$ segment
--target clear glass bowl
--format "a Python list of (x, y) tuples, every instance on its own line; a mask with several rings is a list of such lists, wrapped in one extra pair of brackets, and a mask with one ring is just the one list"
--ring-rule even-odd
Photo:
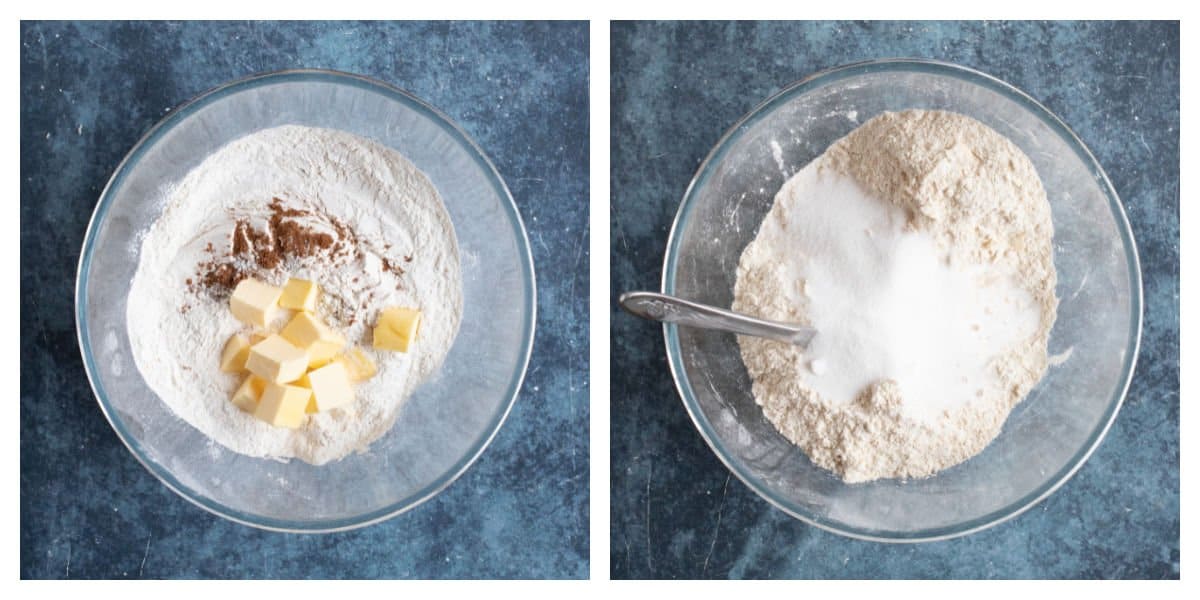
[[(364, 77), (328, 71), (304, 70), (259, 75), (223, 85), (174, 110), (140, 140), (119, 166), (99, 199), (83, 244), (76, 289), (77, 329), (85, 366), (102, 411), (135, 457), (168, 487), (199, 506), (234, 521), (266, 529), (311, 532), (343, 530), (384, 520), (414, 507), (444, 489), (471, 465), (498, 431), (517, 396), (530, 355), (535, 323), (535, 285), (532, 259), (523, 223), (503, 180), (478, 146), (445, 115), (404, 91)], [(459, 333), (441, 369), (409, 398), (391, 431), (371, 445), (368, 451), (319, 467), (296, 460), (287, 462), (243, 456), (220, 446), (176, 416), (147, 386), (133, 361), (126, 326), (126, 296), (139, 259), (141, 233), (158, 217), (165, 189), (225, 143), (258, 130), (287, 123), (337, 129), (370, 138), (399, 151), (425, 173), (439, 190), (456, 230), (462, 262), (464, 310)]]
[(1052, 355), (1070, 351), (1069, 360), (1054, 368), (1010, 416), (998, 438), (977, 457), (926, 479), (848, 485), (813, 463), (775, 430), (755, 403), (734, 335), (668, 326), (664, 329), (670, 367), (685, 405), (702, 436), (728, 468), (757, 493), (795, 518), (842, 535), (880, 541), (926, 541), (963, 535), (994, 525), (1023, 512), (1063, 484), (1097, 447), (1118, 412), (1133, 372), (1141, 331), (1142, 289), (1135, 244), (1120, 201), (1099, 164), (1067, 126), (1029, 96), (993, 77), (955, 65), (919, 60), (882, 60), (836, 68), (794, 83), (753, 110), (726, 133), (702, 164), (684, 196), (668, 243), (663, 276), (663, 292), (719, 306), (730, 306), (740, 253), (754, 237), (782, 182), (843, 136), (881, 111), (917, 108), (950, 110), (976, 118), (1013, 140), (1033, 161), (1043, 181), (1052, 209), (1060, 312), (1049, 342)]

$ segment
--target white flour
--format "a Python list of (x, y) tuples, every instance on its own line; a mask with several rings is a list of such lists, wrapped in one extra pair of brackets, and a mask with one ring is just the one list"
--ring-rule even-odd
[[(287, 125), (258, 132), (233, 142), (212, 154), (168, 193), (162, 215), (145, 234), (127, 308), (128, 331), (136, 364), (149, 385), (177, 415), (225, 447), (250, 456), (300, 459), (319, 465), (364, 449), (391, 427), (407, 395), (441, 364), (457, 332), (462, 310), (460, 263), (453, 228), (434, 186), (401, 155), (372, 141), (337, 131)], [(227, 301), (188, 288), (197, 275), (197, 265), (214, 256), (206, 248), (228, 249), (235, 220), (267, 221), (269, 202), (277, 196), (289, 207), (309, 213), (294, 219), (311, 228), (334, 233), (339, 221), (354, 231), (359, 251), (331, 257), (328, 253), (287, 261), (274, 270), (254, 270), (254, 276), (280, 286), (289, 275), (318, 281), (324, 294), (318, 313), (377, 362), (379, 374), (357, 386), (353, 406), (314, 415), (298, 431), (273, 427), (234, 407), (228, 399), (241, 378), (219, 372), (217, 362), (224, 343), (233, 333), (247, 329), (230, 314)], [(408, 354), (372, 350), (370, 329), (383, 307), (412, 306), (424, 311), (418, 340)], [(404, 269), (385, 268), (385, 260)]]
[(820, 333), (807, 353), (781, 343), (752, 338), (738, 338), (757, 400), (769, 420), (818, 464), (855, 483), (884, 477), (924, 477), (976, 455), (995, 437), (1009, 411), (1045, 373), (1047, 338), (1056, 314), (1049, 206), (1032, 164), (1010, 141), (972, 119), (945, 112), (910, 111), (883, 114), (851, 133), (785, 183), (753, 242), (746, 248), (739, 264), (733, 309), (770, 318), (813, 324)]

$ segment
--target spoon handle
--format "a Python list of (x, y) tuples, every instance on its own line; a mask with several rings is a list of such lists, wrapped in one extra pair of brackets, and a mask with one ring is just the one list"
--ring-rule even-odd
[(742, 335), (766, 338), (795, 344), (806, 349), (817, 331), (810, 327), (761, 319), (723, 309), (653, 292), (638, 291), (624, 293), (619, 298), (619, 303), (627, 312), (645, 319), (705, 329), (724, 331)]

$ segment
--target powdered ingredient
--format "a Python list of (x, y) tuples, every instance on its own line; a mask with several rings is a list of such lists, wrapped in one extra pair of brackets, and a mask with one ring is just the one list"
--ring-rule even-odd
[[(462, 310), (461, 273), (453, 226), (432, 183), (404, 157), (378, 143), (339, 131), (285, 125), (257, 132), (217, 150), (167, 193), (161, 216), (145, 234), (127, 308), (128, 329), (135, 361), (147, 383), (176, 414), (221, 445), (250, 456), (300, 459), (317, 465), (363, 450), (391, 428), (406, 397), (441, 364), (457, 332)], [(378, 374), (357, 386), (354, 405), (312, 415), (298, 431), (272, 427), (235, 407), (228, 399), (240, 378), (218, 372), (217, 360), (225, 340), (245, 327), (233, 318), (228, 307), (228, 289), (246, 275), (280, 286), (291, 276), (317, 281), (324, 290), (318, 314), (376, 361)], [(419, 338), (408, 354), (372, 350), (370, 328), (382, 307), (415, 306), (425, 313)]]
[(787, 344), (752, 338), (738, 338), (744, 361), (753, 380), (755, 399), (774, 426), (820, 465), (851, 483), (891, 477), (924, 477), (961, 462), (981, 451), (998, 433), (1008, 413), (1042, 377), (1047, 366), (1046, 346), (1056, 310), (1049, 206), (1033, 165), (1009, 140), (975, 120), (945, 111), (909, 111), (881, 114), (836, 143), (784, 185), (756, 237), (740, 259), (733, 309), (770, 318), (814, 324), (822, 333), (807, 354)]

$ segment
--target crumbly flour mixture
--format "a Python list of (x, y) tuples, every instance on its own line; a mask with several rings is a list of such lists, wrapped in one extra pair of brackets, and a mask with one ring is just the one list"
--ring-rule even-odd
[[(461, 276), (456, 238), (448, 215), (432, 183), (400, 154), (377, 143), (344, 132), (296, 126), (284, 126), (257, 132), (233, 142), (211, 155), (166, 194), (161, 216), (145, 234), (127, 306), (128, 330), (136, 363), (148, 384), (177, 415), (222, 445), (247, 456), (293, 458), (319, 465), (363, 449), (390, 429), (407, 395), (440, 365), (457, 333), (462, 309)], [(229, 399), (240, 378), (218, 371), (218, 361), (223, 344), (233, 333), (247, 329), (230, 314), (228, 298), (232, 286), (245, 275), (279, 286), (290, 276), (313, 280), (323, 288), (318, 314), (366, 352), (378, 366), (378, 375), (357, 386), (353, 405), (313, 415), (300, 430), (273, 427), (236, 408)], [(417, 306), (424, 314), (419, 337), (408, 354), (372, 350), (370, 326), (386, 306)]]
[(1046, 372), (1048, 336), (1057, 312), (1050, 207), (1033, 164), (1011, 141), (979, 122), (955, 113), (916, 110), (879, 115), (849, 134), (785, 182), (757, 235), (740, 258), (733, 309), (767, 318), (812, 324), (820, 332), (807, 352), (780, 342), (744, 337), (738, 339), (757, 402), (773, 425), (818, 464), (850, 482), (928, 476), (976, 455), (998, 434), (1007, 416)]

